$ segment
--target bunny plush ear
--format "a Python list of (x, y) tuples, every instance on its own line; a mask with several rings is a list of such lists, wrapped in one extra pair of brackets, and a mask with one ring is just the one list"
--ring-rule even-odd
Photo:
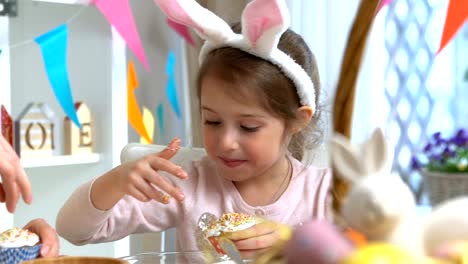
[(216, 43), (222, 43), (233, 37), (234, 33), (228, 24), (222, 19), (210, 11), (200, 5), (194, 0), (154, 0), (155, 2), (167, 16), (170, 19), (180, 24), (182, 24), (192, 28), (204, 39)]
[(363, 149), (363, 155), (365, 158), (365, 169), (368, 174), (379, 172), (390, 172), (392, 164), (393, 156), (393, 151), (389, 147), (387, 141), (381, 128), (376, 128), (373, 133), (369, 140), (364, 144)]
[(391, 152), (382, 130), (378, 127), (373, 133), (371, 137), (360, 145), (353, 145), (348, 139), (341, 135), (336, 135), (332, 138), (330, 147), (331, 157), (334, 166), (340, 174), (343, 177), (352, 182), (356, 182), (367, 176), (384, 172), (390, 172), (392, 163), (393, 152)]
[(363, 165), (360, 156), (358, 149), (346, 138), (342, 134), (337, 134), (332, 137), (330, 144), (330, 150), (331, 158), (333, 165), (339, 173), (339, 175), (343, 177), (350, 182), (355, 183), (365, 176)]
[(242, 16), (242, 32), (244, 36), (249, 42), (251, 47), (261, 54), (269, 54), (273, 49), (277, 47), (281, 35), (286, 31), (289, 26), (289, 15), (285, 1), (273, 0), (254, 0), (245, 7)]

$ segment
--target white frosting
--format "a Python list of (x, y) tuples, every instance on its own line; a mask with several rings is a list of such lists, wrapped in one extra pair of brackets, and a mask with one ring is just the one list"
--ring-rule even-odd
[(39, 241), (40, 240), (38, 236), (28, 230), (19, 228), (12, 228), (0, 234), (0, 247), (9, 248), (21, 247), (26, 246), (32, 246), (36, 245)]

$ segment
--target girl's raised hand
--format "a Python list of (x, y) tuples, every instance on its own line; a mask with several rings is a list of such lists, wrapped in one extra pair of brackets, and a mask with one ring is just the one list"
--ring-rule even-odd
[(183, 193), (167, 179), (158, 172), (161, 171), (165, 171), (181, 179), (186, 179), (188, 176), (186, 172), (180, 167), (171, 162), (170, 159), (176, 154), (180, 147), (180, 139), (174, 139), (164, 150), (158, 153), (148, 155), (141, 159), (121, 166), (119, 174), (118, 187), (124, 193), (132, 196), (141, 201), (146, 201), (155, 200), (165, 204), (169, 203), (170, 197), (174, 197), (177, 201), (182, 201), (184, 197)]
[(171, 196), (180, 201), (184, 200), (184, 195), (178, 187), (173, 185), (166, 177), (161, 175), (158, 171), (164, 171), (181, 179), (188, 179), (188, 174), (180, 167), (169, 160), (176, 154), (180, 147), (180, 139), (174, 139), (165, 149), (158, 153), (148, 155), (136, 161), (125, 163), (120, 165), (96, 180), (93, 185), (91, 191), (91, 201), (96, 208), (102, 210), (107, 210), (114, 206), (124, 195), (129, 195), (140, 201), (145, 202), (152, 200), (158, 201), (165, 204), (169, 203)]

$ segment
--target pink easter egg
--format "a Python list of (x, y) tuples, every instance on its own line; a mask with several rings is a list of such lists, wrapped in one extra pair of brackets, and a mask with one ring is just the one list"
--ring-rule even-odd
[(324, 220), (314, 220), (297, 227), (293, 232), (291, 239), (286, 246), (284, 253), (288, 264), (308, 264), (312, 263), (317, 264), (335, 264), (353, 251), (353, 245), (339, 232), (337, 228), (330, 223)]

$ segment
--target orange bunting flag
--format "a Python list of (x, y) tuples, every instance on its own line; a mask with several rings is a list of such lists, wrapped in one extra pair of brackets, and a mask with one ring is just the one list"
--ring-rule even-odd
[(150, 144), (152, 144), (152, 140), (148, 133), (143, 121), (143, 117), (138, 105), (134, 92), (138, 87), (138, 81), (136, 73), (133, 62), (129, 60), (128, 69), (127, 85), (128, 97), (128, 117), (130, 125), (134, 128), (137, 132), (142, 137)]
[(468, 0), (449, 0), (448, 8), (444, 27), (440, 44), (437, 54), (439, 54), (451, 39), (455, 36), (457, 32), (464, 24), (468, 17)]

